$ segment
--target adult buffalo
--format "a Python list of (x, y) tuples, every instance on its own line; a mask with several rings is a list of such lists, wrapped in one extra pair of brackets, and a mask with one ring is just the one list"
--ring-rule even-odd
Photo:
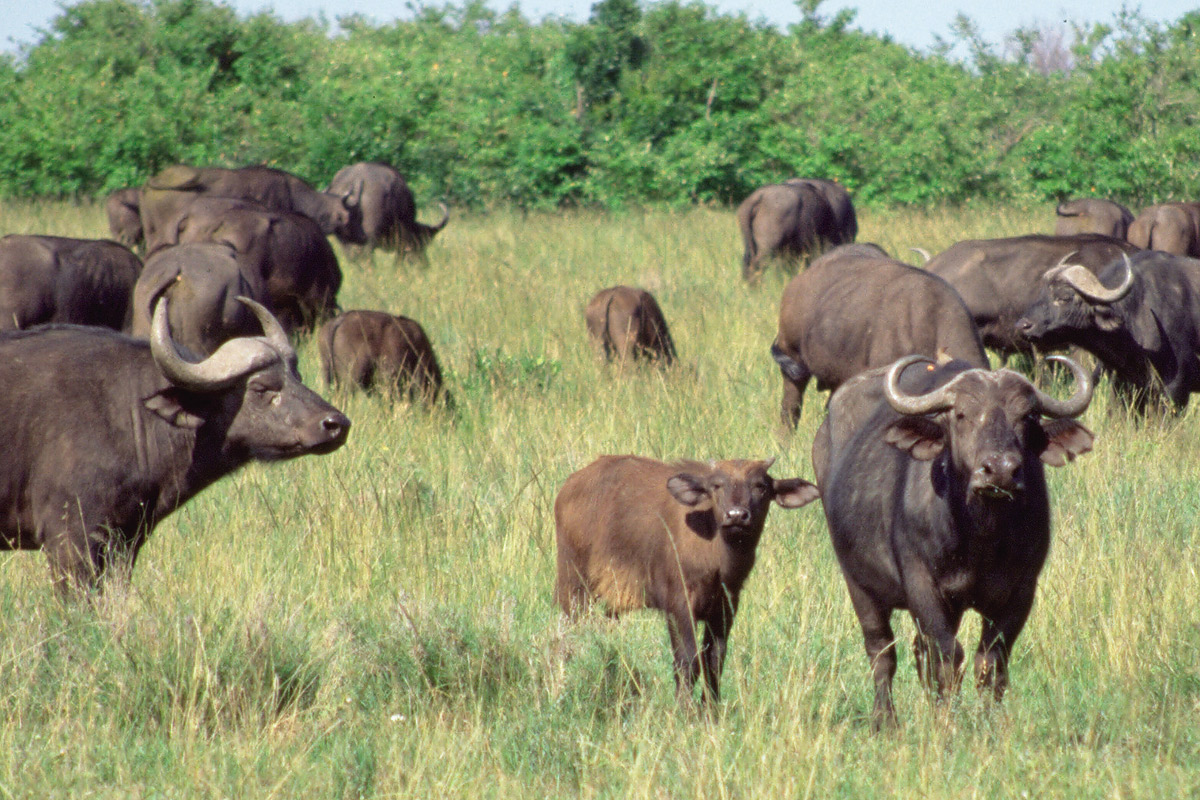
[(754, 281), (761, 272), (763, 260), (775, 256), (796, 259), (808, 257), (828, 247), (848, 242), (824, 193), (806, 183), (784, 183), (761, 187), (745, 199), (737, 210), (737, 218), (744, 242), (743, 278)]
[(1154, 251), (1145, 251), (1114, 261), (1095, 274), (1079, 264), (1062, 265), (1047, 272), (1042, 293), (1016, 324), (1023, 335), (1041, 347), (1076, 345), (1093, 354), (1112, 377), (1115, 391), (1139, 412), (1144, 412), (1150, 399), (1160, 392), (1179, 409), (1186, 407), (1191, 393), (1200, 389), (1200, 260)]
[(1129, 227), (1128, 240), (1139, 248), (1160, 251), (1176, 255), (1200, 257), (1200, 203), (1190, 202), (1157, 204), (1144, 209)]
[(858, 228), (856, 215), (849, 192), (842, 184), (832, 180), (812, 178), (792, 178), (783, 182), (787, 185), (802, 185), (810, 187), (822, 195), (832, 210), (836, 224), (840, 232), (842, 243), (854, 242), (857, 236)]
[(342, 272), (332, 247), (315, 222), (301, 214), (269, 210), (254, 202), (221, 197), (201, 197), (188, 204), (162, 232), (162, 241), (171, 244), (193, 242), (215, 242), (228, 244), (236, 251), (244, 273), (259, 294), (254, 295), (270, 308), (287, 330), (311, 329), (338, 312), (337, 296), (342, 280)]
[(144, 241), (143, 230), (140, 214), (141, 190), (135, 187), (127, 187), (115, 191), (109, 194), (105, 202), (106, 214), (112, 238), (121, 244), (132, 249)]
[(1015, 327), (1016, 321), (1036, 298), (1041, 288), (1044, 273), (1067, 257), (1095, 271), (1122, 254), (1135, 252), (1138, 248), (1127, 242), (1097, 234), (1078, 234), (1069, 236), (1029, 235), (998, 239), (961, 241), (934, 257), (924, 266), (928, 271), (946, 280), (960, 295), (971, 313), (985, 346), (995, 350), (1003, 356), (1030, 352), (1030, 345)]
[(205, 242), (183, 244), (160, 249), (149, 257), (134, 290), (131, 332), (134, 337), (149, 338), (152, 330), (152, 312), (162, 297), (170, 300), (168, 319), (174, 342), (196, 356), (209, 356), (230, 339), (257, 334), (259, 327), (258, 319), (240, 297), (261, 298), (261, 285), (252, 282), (243, 271), (235, 250), (229, 244)]
[(26, 328), (43, 323), (70, 323), (101, 326), (120, 330), (127, 326), (131, 295), (142, 268), (141, 260), (125, 246), (109, 241), (33, 235), (9, 235), (0, 239), (0, 331)]
[(1091, 233), (1101, 234), (1116, 239), (1126, 239), (1129, 227), (1134, 219), (1132, 212), (1121, 204), (1109, 200), (1097, 198), (1079, 198), (1059, 203), (1056, 208), (1056, 222), (1055, 235), (1062, 236)]
[(226, 197), (254, 201), (271, 210), (303, 214), (316, 222), (324, 235), (336, 235), (343, 240), (364, 243), (359, 212), (354, 198), (317, 191), (298, 177), (282, 170), (260, 166), (251, 166), (233, 169), (176, 165), (164, 170), (147, 181), (142, 194), (140, 209), (148, 251), (168, 242), (160, 239), (160, 230), (172, 223), (192, 200), (203, 195)]
[(60, 589), (96, 587), (108, 567), (130, 571), (144, 542), (159, 521), (204, 488), (252, 460), (278, 460), (333, 451), (346, 442), (350, 420), (302, 384), (296, 370), (296, 356), (280, 326), (262, 305), (246, 300), (262, 324), (263, 336), (230, 340), (208, 358), (195, 364), (179, 354), (169, 336), (167, 301), (156, 306), (150, 342), (93, 327), (49, 326), (0, 336), (0, 385), (21, 387), (21, 391), (0, 394), (0, 418), (6, 454), (0, 474), (0, 545), (6, 549), (44, 549)]
[[(336, 173), (329, 186), (328, 193), (349, 198), (356, 204), (361, 213), (362, 237), (370, 250), (378, 247), (400, 251), (422, 252), (436, 234), (445, 227), (449, 219), (449, 210), (444, 203), (440, 204), (443, 214), (441, 221), (433, 226), (417, 222), (414, 196), (402, 175), (392, 167), (381, 163), (361, 162), (344, 167)], [(362, 241), (349, 241), (339, 236), (345, 244), (362, 244)]]
[(670, 365), (676, 357), (675, 347), (662, 311), (652, 294), (639, 288), (620, 285), (602, 290), (592, 298), (585, 310), (585, 321), (590, 341), (597, 353), (609, 360), (623, 361), (640, 357)]
[(323, 325), (318, 334), (319, 353), (327, 385), (347, 384), (366, 390), (375, 387), (396, 392), (406, 392), (411, 399), (432, 403), (439, 400), (452, 407), (450, 395), (444, 389), (442, 373), (431, 344), (423, 328), (413, 319), (380, 311), (352, 310), (343, 313)]
[[(957, 688), (964, 655), (956, 636), (964, 612), (973, 608), (984, 620), (974, 666), (976, 684), (999, 700), (1007, 687), (1009, 654), (1029, 615), (1050, 542), (1050, 509), (1043, 465), (1061, 466), (1091, 449), (1093, 434), (1073, 419), (1089, 405), (1093, 388), (1086, 370), (1064, 357), (1055, 357), (1070, 366), (1078, 385), (1071, 399), (1060, 401), (1040, 392), (1021, 374), (1005, 369), (990, 371), (954, 361), (938, 366), (912, 355), (836, 391), (816, 439), (813, 454), (830, 535), (862, 631), (875, 685), (873, 720), (876, 727), (895, 719), (891, 688), (896, 666), (896, 643), (891, 621), (893, 610), (908, 609), (917, 626), (913, 647), (919, 676), (940, 694)], [(869, 415), (862, 415), (863, 400), (850, 394), (883, 395)], [(837, 423), (844, 408), (853, 415), (849, 426)]]
[(800, 417), (803, 394), (810, 379), (815, 376), (819, 390), (833, 390), (859, 372), (890, 363), (904, 355), (916, 353), (933, 358), (942, 353), (965, 360), (974, 366), (986, 367), (988, 363), (978, 334), (963, 301), (945, 281), (927, 272), (887, 257), (882, 251), (872, 245), (856, 244), (836, 248), (815, 260), (807, 269), (796, 276), (784, 289), (779, 319), (779, 331), (770, 352), (780, 367), (784, 385), (780, 416), (786, 429), (794, 428)]

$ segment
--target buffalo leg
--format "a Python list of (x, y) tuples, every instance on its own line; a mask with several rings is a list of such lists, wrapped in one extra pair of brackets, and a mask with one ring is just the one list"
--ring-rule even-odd
[(672, 647), (677, 700), (682, 705), (689, 705), (692, 701), (692, 694), (700, 669), (700, 664), (695, 631), (695, 623), (690, 614), (686, 611), (667, 612), (667, 623)]
[(907, 576), (909, 595), (909, 606), (917, 628), (917, 633), (914, 639), (914, 654), (922, 681), (940, 697), (948, 691), (957, 691), (961, 666), (964, 660), (964, 652), (956, 637), (958, 626), (961, 619), (961, 611), (945, 607), (931, 577), (918, 572)]
[(707, 699), (715, 705), (719, 700), (719, 686), (726, 654), (729, 631), (736, 611), (736, 604), (723, 608), (720, 616), (706, 622), (704, 639), (701, 654), (701, 663), (706, 683)]
[(865, 647), (872, 671), (874, 686), (874, 704), (872, 714), (872, 728), (879, 731), (884, 725), (895, 725), (896, 717), (892, 696), (892, 683), (896, 669), (895, 637), (890, 623), (891, 609), (878, 603), (858, 586), (847, 581), (851, 599), (863, 633)]
[(781, 423), (786, 431), (795, 430), (801, 415), (803, 394), (812, 375), (803, 364), (796, 363), (801, 371), (794, 379), (785, 375), (783, 379), (783, 394), (781, 404)]
[(994, 699), (1000, 702), (1008, 684), (1008, 663), (1012, 645), (1023, 628), (1032, 607), (1033, 598), (1031, 592), (1028, 597), (1023, 597), (1011, 604), (1006, 613), (997, 620), (985, 615), (982, 626), (981, 635), (974, 665), (976, 685), (980, 691), (990, 690)]

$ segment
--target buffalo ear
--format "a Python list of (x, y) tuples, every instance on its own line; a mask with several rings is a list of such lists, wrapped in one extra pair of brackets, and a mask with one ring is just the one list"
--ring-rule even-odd
[(775, 502), (783, 508), (790, 509), (799, 508), (817, 499), (820, 495), (818, 488), (809, 481), (799, 478), (774, 480)]
[(933, 459), (943, 450), (945, 442), (945, 433), (940, 425), (932, 419), (922, 416), (905, 416), (886, 427), (884, 434), (884, 441), (900, 450), (908, 452), (914, 459), (925, 461)]
[(1093, 433), (1073, 419), (1058, 419), (1042, 422), (1041, 425), (1047, 439), (1047, 445), (1040, 454), (1040, 458), (1045, 464), (1055, 467), (1060, 467), (1091, 450), (1094, 439)]
[(187, 410), (181, 400), (179, 390), (174, 387), (169, 387), (150, 396), (143, 401), (143, 405), (150, 411), (176, 427), (195, 430), (204, 422), (203, 418)]
[(711, 499), (703, 481), (693, 475), (681, 473), (670, 478), (667, 482), (667, 489), (676, 500), (686, 506), (699, 510), (711, 507)]

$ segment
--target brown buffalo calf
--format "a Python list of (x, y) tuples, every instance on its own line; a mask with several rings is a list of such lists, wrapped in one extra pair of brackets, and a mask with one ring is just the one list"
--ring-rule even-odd
[(429, 402), (440, 399), (449, 404), (450, 399), (443, 386), (442, 374), (428, 338), (420, 325), (412, 319), (379, 311), (353, 310), (345, 312), (326, 323), (320, 330), (318, 345), (326, 381), (331, 385), (345, 383), (368, 389), (376, 385), (397, 391), (406, 390), (412, 399), (421, 398)]
[(642, 289), (621, 285), (602, 290), (593, 297), (584, 311), (589, 337), (598, 353), (603, 352), (605, 358), (623, 360), (631, 358), (645, 357), (651, 360), (660, 360), (669, 365), (675, 358), (675, 348), (660, 307), (650, 293)]
[[(800, 478), (775, 480), (766, 473), (773, 461), (737, 460), (703, 463), (687, 461), (670, 464), (635, 456), (603, 456), (569, 477), (556, 498), (557, 577), (556, 600), (570, 617), (576, 615), (598, 599), (612, 616), (647, 607), (665, 612), (673, 651), (678, 700), (689, 703), (699, 672), (704, 672), (708, 698), (716, 702), (729, 631), (736, 613), (740, 591), (754, 563), (756, 549), (772, 499), (784, 508), (798, 508), (818, 498), (816, 486)], [(696, 632), (699, 623), (705, 623), (703, 646), (698, 650)]]

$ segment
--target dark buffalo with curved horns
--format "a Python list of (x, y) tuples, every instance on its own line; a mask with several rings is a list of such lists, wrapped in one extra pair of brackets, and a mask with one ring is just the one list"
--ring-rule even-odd
[[(956, 634), (965, 611), (973, 609), (984, 619), (974, 666), (976, 684), (999, 700), (1007, 687), (1009, 654), (1028, 617), (1050, 543), (1050, 506), (1043, 465), (1061, 466), (1091, 449), (1094, 436), (1074, 419), (1090, 404), (1093, 383), (1082, 366), (1057, 355), (1075, 374), (1076, 390), (1068, 400), (1052, 399), (1015, 371), (974, 368), (957, 360), (939, 366), (920, 356), (909, 356), (850, 383), (834, 394), (827, 417), (814, 440), (813, 456), (832, 542), (862, 630), (875, 684), (873, 721), (877, 727), (895, 719), (891, 685), (896, 667), (896, 640), (890, 621), (895, 609), (908, 609), (918, 628), (913, 644), (919, 675), (938, 694), (957, 689), (964, 653)], [(843, 412), (850, 412), (849, 425), (838, 422)], [(874, 408), (864, 416), (864, 406), (874, 400)]]
[[(369, 249), (380, 247), (392, 250), (405, 250), (420, 253), (449, 221), (449, 208), (443, 203), (439, 204), (443, 215), (438, 223), (431, 225), (417, 222), (414, 196), (401, 174), (391, 166), (379, 163), (362, 162), (344, 167), (335, 174), (328, 188), (329, 193), (350, 198), (360, 210), (362, 234)], [(362, 241), (353, 241), (340, 237), (345, 244), (362, 244)]]
[(141, 260), (126, 247), (112, 241), (33, 235), (12, 235), (0, 238), (0, 331), (26, 328), (44, 323), (65, 323), (101, 326), (120, 330), (128, 326), (131, 296), (143, 266)]
[(1113, 261), (1096, 274), (1079, 264), (1065, 264), (1046, 272), (1044, 291), (1017, 324), (1023, 335), (1039, 346), (1052, 347), (1076, 345), (1093, 354), (1112, 377), (1115, 391), (1139, 412), (1144, 412), (1150, 399), (1160, 391), (1179, 409), (1185, 408), (1192, 392), (1200, 391), (1200, 260), (1153, 251), (1145, 251)]
[(1056, 208), (1056, 222), (1055, 235), (1062, 236), (1091, 233), (1099, 234), (1118, 239), (1126, 239), (1129, 227), (1134, 219), (1132, 212), (1121, 204), (1101, 198), (1079, 198), (1059, 203)]
[(332, 452), (345, 443), (351, 422), (302, 383), (296, 371), (297, 357), (281, 327), (261, 304), (246, 300), (260, 321), (264, 335), (230, 340), (208, 358), (194, 363), (180, 354), (169, 336), (167, 301), (156, 307), (151, 338), (148, 342), (98, 328), (54, 325), (0, 336), (0, 385), (22, 387), (22, 391), (0, 393), (0, 434), (6, 443), (6, 456), (0, 470), (0, 548), (45, 550), (60, 589), (95, 587), (109, 566), (126, 575), (158, 522), (207, 486), (252, 460), (275, 460)]
[(1127, 242), (1096, 234), (1082, 234), (1070, 236), (1031, 235), (987, 240), (967, 240), (957, 243), (933, 257), (924, 268), (946, 280), (960, 295), (971, 313), (984, 345), (1005, 356), (1020, 352), (1031, 352), (1030, 344), (1016, 328), (1016, 322), (1037, 296), (1043, 284), (1043, 274), (1069, 257), (1073, 263), (1080, 263), (1095, 271), (1124, 253), (1136, 252), (1137, 247)]
[(235, 169), (173, 165), (149, 179), (143, 188), (140, 208), (147, 250), (172, 242), (162, 240), (162, 233), (195, 198), (202, 196), (228, 197), (256, 202), (271, 210), (302, 214), (317, 223), (323, 235), (336, 235), (344, 241), (364, 242), (359, 211), (354, 198), (315, 190), (300, 178), (282, 170), (261, 166), (248, 166)]
[(939, 277), (890, 258), (875, 245), (858, 244), (841, 246), (823, 255), (790, 281), (783, 293), (777, 335), (770, 352), (780, 368), (784, 387), (780, 416), (785, 429), (794, 428), (799, 420), (803, 394), (811, 378), (816, 377), (819, 390), (832, 390), (862, 371), (891, 363), (900, 356), (917, 353), (933, 358), (943, 354), (970, 362), (974, 366), (987, 367), (988, 361), (968, 310), (953, 289)]
[(736, 214), (744, 242), (743, 277), (752, 281), (761, 273), (763, 260), (776, 256), (794, 259), (806, 258), (832, 246), (849, 243), (824, 192), (807, 183), (791, 182), (760, 187), (741, 203)]

